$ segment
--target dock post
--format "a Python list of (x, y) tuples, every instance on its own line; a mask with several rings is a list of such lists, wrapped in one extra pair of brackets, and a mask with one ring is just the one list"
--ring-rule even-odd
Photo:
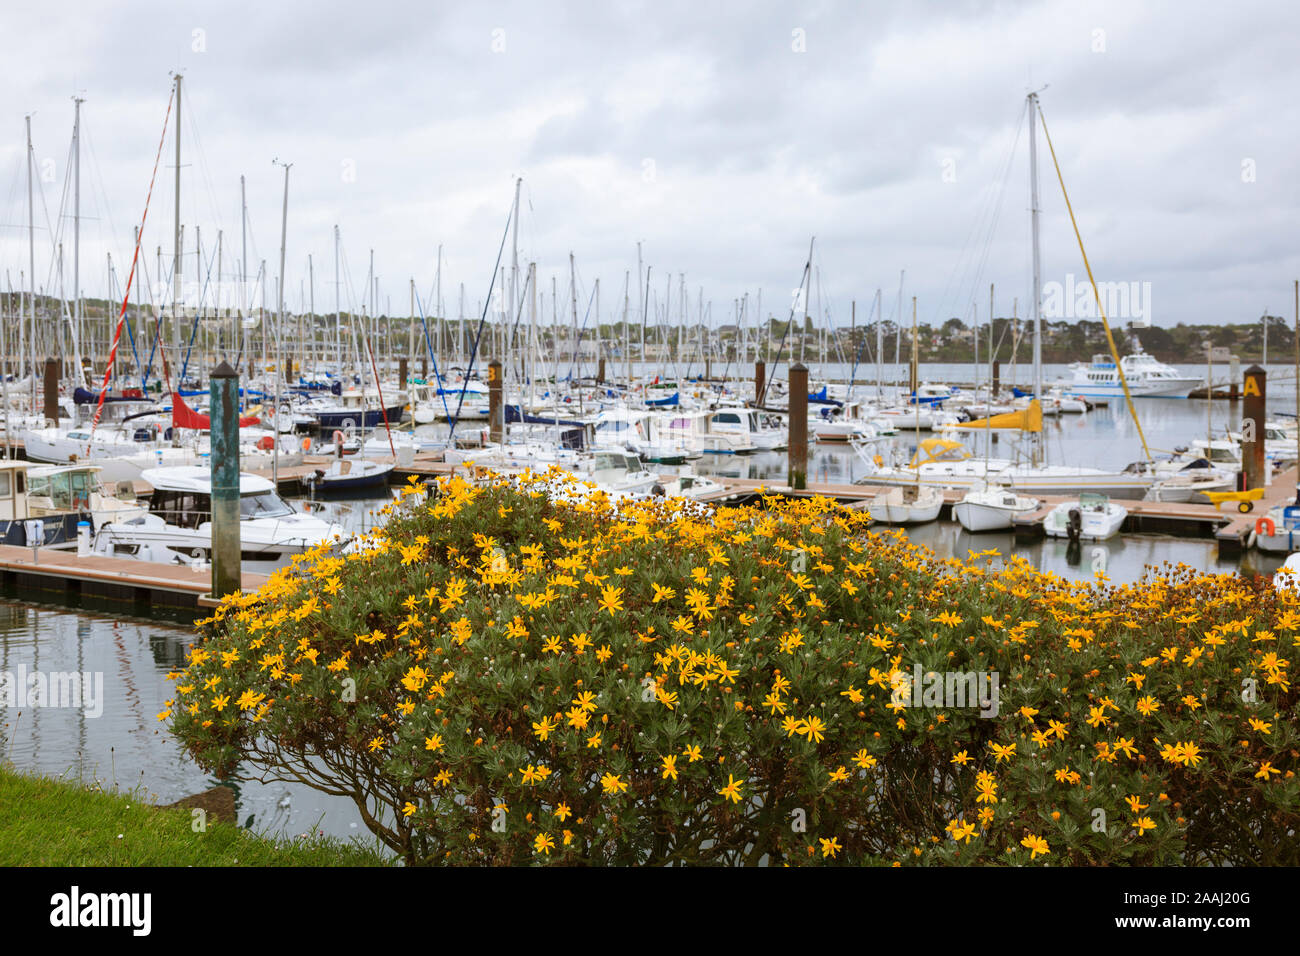
[(49, 425), (53, 426), (57, 425), (59, 414), (59, 406), (58, 401), (60, 362), (54, 358), (47, 358), (44, 371), (44, 415)]
[(711, 357), (706, 357), (705, 362), (704, 381), (712, 381), (711, 361)]
[(606, 362), (606, 358), (602, 357), (598, 360), (597, 382), (600, 384), (604, 384), (605, 380)]
[(490, 440), (495, 443), (502, 443), (504, 430), (502, 365), (500, 361), (494, 359), (489, 365), (489, 406)]
[(800, 361), (789, 369), (789, 386), (788, 483), (793, 490), (804, 490), (806, 486), (808, 451), (808, 370)]
[(992, 364), (992, 390), (990, 395), (990, 399), (995, 398), (1000, 391), (1000, 360), (994, 360)]
[(409, 367), (408, 358), (404, 356), (399, 358), (399, 388), (405, 390), (407, 386)]
[(1252, 365), (1245, 373), (1242, 391), (1243, 398), (1242, 443), (1242, 460), (1247, 490), (1263, 487), (1268, 482), (1267, 464), (1265, 452), (1266, 392), (1266, 371), (1258, 365)]
[(766, 383), (765, 374), (765, 362), (759, 359), (755, 364), (754, 378), (755, 384), (755, 404), (762, 402)]
[(210, 375), (211, 441), (210, 445), (212, 522), (211, 596), (219, 598), (241, 589), (241, 559), (239, 485), (239, 439), (238, 374), (223, 360)]

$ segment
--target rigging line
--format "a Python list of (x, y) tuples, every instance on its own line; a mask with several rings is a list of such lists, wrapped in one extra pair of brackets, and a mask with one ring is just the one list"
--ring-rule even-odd
[(997, 200), (985, 239), (982, 254), (977, 268), (971, 282), (971, 297), (973, 298), (977, 286), (981, 283), (992, 248), (995, 232), (1000, 219), (1012, 167), (1012, 159), (1018, 144), (1025, 114), (1022, 114), (1021, 122), (1017, 127), (1016, 137), (1013, 142), (1003, 174), (1002, 181), (997, 193)]
[(862, 327), (864, 333), (852, 366), (848, 393), (847, 398), (851, 401), (856, 378), (856, 372), (861, 359), (862, 349), (866, 345), (868, 337), (865, 333), (865, 329), (870, 323), (872, 315), (875, 314), (877, 305), (876, 297), (873, 297), (871, 309), (868, 314)]
[[(204, 276), (204, 281), (200, 291), (190, 337), (188, 342), (178, 383), (179, 387), (184, 387), (185, 378), (197, 331), (199, 324), (205, 298), (211, 279), (211, 274), (215, 264), (215, 255), (207, 260), (207, 265)], [(197, 249), (201, 265), (204, 260), (203, 250), (200, 242)]]
[[(595, 291), (593, 287), (584, 315), (583, 322), (579, 330), (577, 339), (571, 357), (571, 362), (570, 367), (566, 376), (566, 381), (571, 381), (575, 362), (580, 352), (582, 340), (591, 311), (594, 300)], [(579, 362), (578, 373), (581, 378), (581, 367)]]
[[(134, 332), (134, 323), (129, 321), (125, 323), (137, 372), (143, 373), (143, 369), (141, 365)], [(111, 286), (109, 292), (110, 297), (114, 296), (113, 289)], [(113, 278), (115, 284), (116, 282), (116, 271), (114, 271)]]
[[(89, 133), (87, 123), (83, 117), (82, 124), (82, 134), (86, 140), (86, 146), (90, 156), (92, 169), (97, 181), (100, 195), (102, 197), (104, 217), (107, 222), (110, 237), (119, 235), (112, 215), (111, 208), (108, 203), (108, 193), (105, 187), (102, 174), (102, 168)], [(114, 296), (111, 289), (106, 297), (110, 302)], [(120, 248), (114, 250), (122, 260)], [(109, 242), (114, 241), (110, 238)]]
[[(532, 282), (532, 277), (528, 273), (536, 270), (527, 270), (523, 289), (518, 306), (516, 317), (510, 333), (510, 347), (518, 354), (518, 331), (526, 296)], [(522, 362), (516, 371), (516, 378), (521, 384), (524, 380), (524, 370)]]
[(465, 386), (471, 378), (483, 332), (491, 306), (492, 294), (495, 287), (506, 242), (509, 235), (510, 226), (515, 213), (512, 202), (512, 208), (506, 222), (484, 304), (479, 324), (460, 392), (455, 417), (452, 421), (448, 441), (450, 446), (454, 438), (454, 432), (462, 410), (465, 396)]
[[(794, 318), (795, 306), (800, 303), (797, 297), (796, 301), (791, 303), (790, 316), (778, 348), (778, 351), (773, 363), (773, 378), (775, 377)], [(810, 241), (809, 251), (801, 279), (799, 291), (803, 292), (805, 286), (808, 282), (811, 271), (811, 261), (815, 240), (814, 236)], [(772, 379), (765, 378), (764, 387), (761, 395), (756, 396), (756, 405), (760, 407), (764, 405), (766, 395)]]
[[(968, 267), (964, 265), (968, 251), (973, 246), (985, 217), (990, 215), (996, 201), (1000, 205), (1002, 189), (990, 196), (986, 205), (982, 205), (977, 211), (953, 269), (950, 273), (942, 294), (936, 302), (931, 321), (937, 321), (950, 301), (949, 294), (964, 285), (965, 272)], [(1023, 103), (1020, 108), (1015, 140), (1008, 151), (1006, 165), (1008, 173), (1014, 159), (1015, 149), (1028, 110)]]
[(1105, 330), (1110, 351), (1118, 373), (1128, 409), (1138, 433), (1148, 462), (1153, 460), (1139, 419), (1130, 392), (1111, 328), (1102, 303), (1068, 194), (1043, 113), (1039, 104), (1038, 113), (1042, 122), (1044, 134), (1062, 190), (1063, 196), (1094, 296)]
[[(91, 435), (93, 440), (94, 431), (101, 416), (104, 402), (129, 301), (129, 293), (139, 258), (140, 247), (157, 172), (160, 161), (175, 95), (174, 85), (168, 101), (162, 135), (160, 139), (145, 205), (142, 215), (140, 229), (137, 234), (131, 268), (125, 284), (125, 293), (117, 322), (112, 346), (110, 350), (103, 382), (91, 426)], [(164, 356), (164, 369), (166, 369), (166, 361)]]
[[(38, 190), (41, 197), (43, 213), (45, 217), (47, 234), (50, 238), (50, 259), (47, 275), (46, 286), (52, 293), (54, 276), (58, 266), (58, 245), (62, 241), (63, 213), (67, 198), (67, 194), (71, 187), (70, 177), (65, 175), (63, 187), (59, 200), (59, 214), (52, 222), (43, 188), (43, 179), (37, 176)], [(73, 150), (70, 142), (65, 165), (65, 169), (71, 169)]]
[[(191, 136), (194, 142), (194, 150), (198, 158), (198, 165), (202, 172), (205, 186), (208, 194), (208, 200), (212, 208), (211, 217), (215, 222), (218, 229), (224, 230), (224, 225), (216, 198), (213, 182), (206, 159), (206, 154), (199, 134), (194, 103), (196, 98), (192, 87), (187, 100), (188, 105), (185, 111), (185, 117), (191, 129)], [(195, 218), (198, 222), (197, 209), (197, 201), (194, 202)]]
[(428, 325), (421, 299), (417, 290), (415, 294), (416, 305), (420, 315), (425, 336), (426, 346), (434, 373), (434, 381), (438, 383), (437, 395), (442, 401), (445, 417), (450, 421), (451, 414), (447, 404), (446, 397), (441, 375), (429, 334)]

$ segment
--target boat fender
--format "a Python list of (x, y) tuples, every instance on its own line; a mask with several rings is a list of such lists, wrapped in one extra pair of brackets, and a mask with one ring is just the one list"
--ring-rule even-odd
[(1276, 534), (1276, 527), (1274, 521), (1270, 518), (1266, 516), (1260, 516), (1255, 523), (1255, 534), (1271, 537)]
[(1256, 533), (1253, 529), (1248, 532), (1245, 541), (1245, 549), (1248, 550), (1255, 545), (1256, 537)]

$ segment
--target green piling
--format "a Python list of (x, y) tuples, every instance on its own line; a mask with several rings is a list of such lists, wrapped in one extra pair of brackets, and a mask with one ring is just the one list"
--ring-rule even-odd
[(240, 490), (238, 373), (223, 360), (210, 375), (210, 443), (212, 530), (211, 592), (213, 597), (221, 597), (241, 589), (239, 496)]

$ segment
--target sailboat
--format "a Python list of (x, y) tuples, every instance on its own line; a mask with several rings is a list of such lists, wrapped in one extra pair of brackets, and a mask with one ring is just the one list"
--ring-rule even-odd
[[(931, 522), (937, 519), (945, 502), (941, 489), (929, 484), (922, 485), (918, 469), (911, 483), (892, 487), (876, 496), (869, 507), (872, 518), (890, 524), (911, 524)], [(913, 315), (911, 377), (916, 382), (918, 367), (916, 313), (916, 298), (912, 297)], [(914, 427), (914, 433), (919, 447), (919, 421)]]

